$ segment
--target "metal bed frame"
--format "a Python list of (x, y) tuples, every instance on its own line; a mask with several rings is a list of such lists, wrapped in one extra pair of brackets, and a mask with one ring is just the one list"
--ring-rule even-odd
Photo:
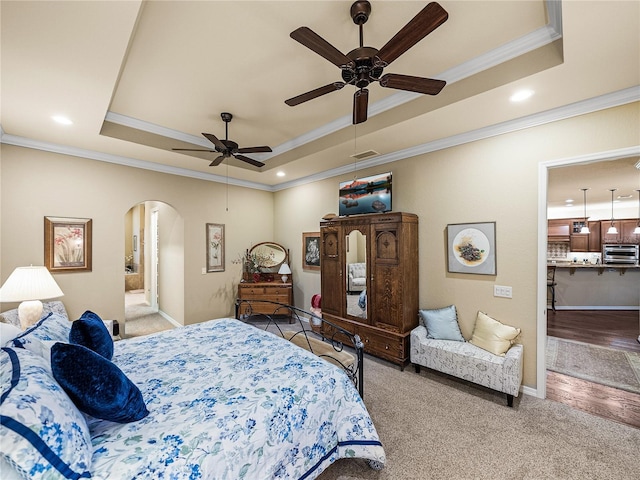
[[(258, 319), (266, 322), (265, 331), (273, 326), (282, 337), (286, 338), (280, 326), (276, 320), (280, 318), (288, 318), (290, 324), (298, 323), (300, 330), (287, 340), (291, 340), (297, 335), (303, 336), (308, 350), (321, 358), (326, 357), (339, 364), (356, 386), (361, 397), (364, 398), (363, 371), (364, 345), (359, 336), (352, 333), (328, 321), (317, 315), (294, 306), (267, 300), (251, 300), (237, 299), (235, 305), (236, 318), (249, 324)], [(314, 351), (313, 344), (319, 340), (330, 345), (335, 352), (344, 352), (345, 345), (354, 349), (355, 359), (353, 365), (346, 365), (337, 358), (330, 354)], [(254, 313), (254, 308), (259, 304), (261, 312), (273, 306), (273, 313), (269, 314), (259, 313)], [(271, 333), (276, 333), (271, 329)]]

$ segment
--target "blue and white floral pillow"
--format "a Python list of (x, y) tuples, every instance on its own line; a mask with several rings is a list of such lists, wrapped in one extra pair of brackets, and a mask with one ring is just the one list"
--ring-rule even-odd
[(58, 313), (51, 312), (47, 316), (43, 317), (40, 321), (13, 340), (12, 345), (15, 347), (27, 348), (27, 345), (34, 339), (46, 341), (57, 341), (67, 343), (69, 342), (69, 335), (71, 331), (72, 324), (67, 317)]
[(92, 451), (89, 430), (84, 417), (59, 385), (48, 372), (46, 361), (41, 357), (21, 348), (1, 348), (0, 353), (0, 384), (2, 388), (0, 399), (0, 451), (3, 457), (26, 478), (41, 480), (49, 478), (90, 478)]

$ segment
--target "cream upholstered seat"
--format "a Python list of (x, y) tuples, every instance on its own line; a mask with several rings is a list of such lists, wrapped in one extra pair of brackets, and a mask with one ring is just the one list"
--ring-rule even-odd
[(348, 292), (360, 292), (366, 288), (366, 263), (352, 263), (348, 265), (348, 283), (347, 288)]

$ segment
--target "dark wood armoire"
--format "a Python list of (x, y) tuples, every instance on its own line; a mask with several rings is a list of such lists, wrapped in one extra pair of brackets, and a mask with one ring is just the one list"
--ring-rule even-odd
[[(336, 218), (320, 222), (321, 238), (321, 278), (322, 312), (325, 319), (359, 336), (364, 344), (365, 352), (392, 362), (403, 367), (409, 362), (409, 333), (418, 323), (419, 284), (418, 277), (418, 217), (414, 214), (398, 212), (367, 214)], [(366, 288), (354, 294), (347, 291), (347, 282), (351, 263), (366, 263)], [(331, 338), (332, 332), (327, 325), (322, 333)]]

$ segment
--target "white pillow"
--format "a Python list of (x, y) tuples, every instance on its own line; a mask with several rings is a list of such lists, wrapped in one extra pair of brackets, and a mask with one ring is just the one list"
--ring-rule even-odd
[(0, 345), (5, 346), (9, 342), (15, 338), (22, 333), (22, 330), (15, 326), (11, 324), (7, 323), (0, 323)]
[(470, 343), (490, 352), (496, 355), (504, 356), (513, 343), (515, 339), (520, 333), (520, 329), (503, 324), (480, 311), (478, 311), (473, 333)]

